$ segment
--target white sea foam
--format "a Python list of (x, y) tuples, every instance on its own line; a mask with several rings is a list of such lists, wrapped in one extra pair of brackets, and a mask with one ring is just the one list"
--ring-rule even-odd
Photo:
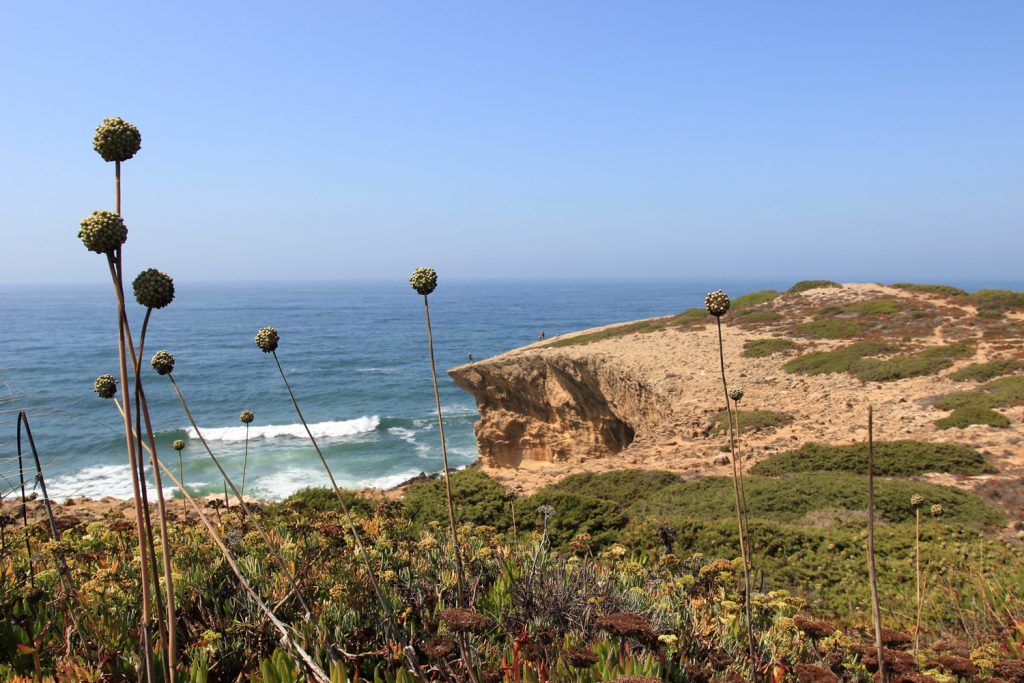
[(418, 456), (422, 458), (429, 458), (431, 453), (431, 446), (421, 443), (416, 440), (416, 432), (412, 430), (400, 427), (393, 427), (388, 429), (389, 433), (400, 438), (414, 447)]
[[(69, 497), (87, 496), (96, 500), (108, 496), (120, 499), (132, 499), (133, 493), (131, 470), (128, 464), (121, 465), (100, 465), (88, 466), (73, 474), (65, 474), (46, 480), (47, 492), (51, 498), (62, 501)], [(164, 486), (164, 497), (169, 497), (176, 491), (176, 487)], [(151, 500), (155, 500), (157, 489), (150, 487), (146, 490)]]
[[(364, 416), (356, 419), (337, 421), (330, 421), (310, 424), (309, 428), (315, 438), (322, 439), (337, 439), (372, 432), (376, 430), (380, 422), (379, 416)], [(249, 439), (272, 439), (284, 437), (307, 438), (306, 430), (301, 424), (249, 426)], [(207, 441), (244, 441), (246, 434), (246, 426), (238, 426), (215, 428), (203, 428), (202, 433)], [(192, 427), (186, 430), (190, 439), (197, 439), (198, 435)]]
[[(247, 493), (258, 497), (270, 499), (282, 499), (303, 488), (322, 486), (329, 486), (329, 480), (324, 470), (315, 468), (287, 467), (277, 472), (256, 478), (251, 487), (247, 486)], [(396, 474), (379, 477), (348, 479), (340, 477), (336, 480), (341, 488), (360, 489), (369, 487), (385, 489), (393, 487), (420, 474), (420, 470), (407, 470)]]

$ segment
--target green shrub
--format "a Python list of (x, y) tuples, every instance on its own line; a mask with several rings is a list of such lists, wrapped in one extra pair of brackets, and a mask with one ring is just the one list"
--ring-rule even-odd
[(840, 287), (839, 284), (830, 280), (804, 280), (798, 282), (788, 289), (786, 293), (798, 293), (813, 289)]
[(945, 285), (908, 283), (894, 283), (892, 287), (916, 293), (933, 294), (941, 295), (946, 297), (963, 296), (967, 295), (966, 291), (956, 287)]
[(676, 474), (664, 471), (636, 470), (631, 469), (599, 473), (588, 472), (571, 475), (544, 488), (544, 491), (571, 493), (585, 492), (587, 496), (624, 505), (629, 504), (640, 498), (650, 495), (664, 487), (678, 482), (679, 478)]
[[(882, 476), (911, 476), (927, 472), (942, 472), (969, 475), (996, 473), (996, 468), (986, 462), (980, 453), (964, 445), (904, 440), (906, 441), (875, 442), (875, 473)], [(831, 445), (808, 443), (797, 449), (776, 454), (754, 465), (750, 470), (751, 475), (775, 476), (797, 472), (840, 471), (866, 474), (867, 444)]]
[(848, 313), (854, 313), (864, 315), (889, 315), (900, 312), (904, 308), (900, 303), (890, 299), (873, 299), (855, 302), (845, 306), (843, 310)]
[(754, 311), (749, 309), (740, 311), (737, 316), (737, 322), (751, 324), (755, 324), (778, 321), (783, 317), (778, 311)]
[(785, 372), (815, 375), (854, 371), (860, 362), (865, 358), (895, 351), (896, 347), (884, 342), (874, 341), (860, 341), (832, 351), (821, 351), (809, 353), (792, 359), (783, 365)]
[[(791, 422), (792, 418), (787, 415), (767, 410), (740, 410), (738, 419), (741, 431), (746, 432), (778, 427)], [(728, 411), (722, 410), (713, 417), (714, 426), (712, 432), (717, 435), (728, 432)]]
[(1024, 376), (1010, 376), (993, 380), (986, 383), (974, 390), (952, 393), (940, 397), (933, 402), (934, 407), (944, 410), (954, 410), (960, 408), (990, 408), (1011, 406), (1024, 400)]
[(912, 377), (935, 374), (953, 365), (953, 359), (971, 354), (975, 351), (969, 346), (960, 342), (943, 346), (929, 347), (915, 354), (899, 356), (887, 360), (871, 359), (861, 359), (854, 370), (855, 375), (863, 381), (889, 381)]
[(838, 319), (824, 319), (811, 321), (800, 325), (795, 328), (795, 332), (806, 335), (820, 338), (833, 339), (856, 337), (862, 332), (858, 323), (852, 320)]
[[(801, 520), (809, 513), (833, 510), (863, 513), (866, 508), (867, 476), (844, 472), (802, 472), (779, 477), (747, 476), (743, 482), (750, 519), (792, 523)], [(881, 479), (875, 482), (875, 506), (881, 520), (892, 523), (908, 522), (914, 520), (914, 511), (909, 504), (910, 496), (915, 493), (922, 495), (932, 504), (941, 504), (945, 510), (944, 521), (974, 527), (999, 527), (1005, 523), (1005, 516), (999, 509), (985, 503), (977, 496), (954, 488), (909, 481)], [(735, 511), (731, 479), (727, 477), (708, 477), (668, 486), (636, 504), (637, 511), (657, 517), (685, 516), (702, 519), (724, 519)]]
[(768, 289), (743, 295), (732, 301), (731, 309), (733, 313), (739, 313), (746, 309), (762, 304), (775, 299), (782, 293), (772, 289)]
[[(304, 513), (319, 513), (340, 511), (340, 507), (335, 490), (324, 487), (311, 487), (297, 491), (284, 500), (268, 509), (271, 513), (289, 509)], [(342, 495), (346, 505), (352, 513), (367, 514), (375, 508), (374, 500), (359, 495), (357, 491), (343, 490)]]
[(963, 428), (973, 425), (985, 425), (1000, 428), (1008, 427), (1010, 422), (1007, 417), (991, 409), (981, 405), (968, 405), (954, 409), (950, 415), (935, 421), (936, 426), (942, 429), (957, 428)]
[(967, 296), (968, 302), (974, 304), (980, 313), (991, 312), (1002, 312), (1008, 310), (1015, 310), (1024, 309), (1024, 292), (1019, 291), (992, 289), (982, 289)]
[[(452, 495), (455, 502), (456, 518), (458, 522), (472, 521), (477, 524), (492, 526), (503, 531), (511, 529), (511, 512), (505, 489), (493, 479), (474, 468), (452, 473), (451, 478)], [(410, 485), (404, 494), (402, 501), (412, 521), (420, 527), (432, 521), (448, 522), (444, 479), (440, 477), (435, 479)]]
[(1014, 359), (1001, 359), (983, 363), (978, 363), (967, 366), (950, 374), (949, 378), (955, 381), (986, 381), (1002, 375), (1006, 375), (1024, 367), (1024, 362)]
[(621, 530), (628, 521), (623, 505), (612, 501), (562, 490), (543, 490), (516, 503), (518, 528), (525, 531), (542, 529), (542, 518), (537, 509), (543, 505), (550, 505), (555, 511), (548, 523), (548, 530), (552, 544), (556, 546), (564, 545), (580, 534), (589, 534), (594, 548), (600, 548), (617, 541)]
[(796, 343), (788, 339), (782, 338), (772, 338), (768, 339), (759, 339), (747, 341), (744, 346), (743, 357), (756, 358), (767, 357), (774, 354), (798, 349), (800, 347)]

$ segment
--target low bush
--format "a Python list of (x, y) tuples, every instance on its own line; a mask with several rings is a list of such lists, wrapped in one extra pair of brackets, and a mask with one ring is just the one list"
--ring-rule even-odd
[(740, 323), (751, 324), (756, 324), (779, 321), (783, 318), (782, 314), (776, 311), (768, 310), (763, 310), (759, 311), (746, 309), (741, 311), (737, 314), (736, 321)]
[(900, 312), (904, 308), (899, 302), (889, 299), (872, 299), (855, 302), (844, 306), (843, 310), (848, 313), (853, 313), (861, 315), (889, 315)]
[(856, 321), (843, 319), (823, 319), (807, 322), (797, 326), (794, 331), (799, 334), (820, 338), (831, 339), (849, 338), (858, 336), (861, 332), (860, 326)]
[[(905, 440), (888, 442), (882, 441), (875, 443), (875, 473), (882, 476), (911, 476), (928, 472), (940, 472), (969, 475), (996, 473), (996, 468), (986, 462), (983, 456), (973, 449), (960, 444), (938, 443)], [(776, 454), (754, 465), (750, 470), (751, 474), (766, 476), (777, 476), (797, 472), (840, 471), (866, 474), (867, 445), (862, 443), (849, 445), (831, 445), (808, 443), (797, 449)]]
[(571, 475), (555, 483), (545, 487), (544, 491), (576, 493), (584, 492), (587, 496), (626, 505), (679, 481), (679, 476), (672, 472), (630, 469), (599, 473), (588, 472)]
[(782, 338), (772, 338), (768, 339), (758, 339), (746, 341), (742, 355), (749, 358), (758, 358), (767, 357), (777, 353), (781, 353), (798, 349), (799, 347), (796, 343), (788, 339)]
[(839, 284), (830, 280), (804, 280), (798, 282), (788, 289), (786, 293), (798, 293), (814, 289), (840, 287)]
[[(775, 412), (768, 410), (739, 410), (738, 415), (738, 421), (740, 428), (743, 432), (755, 431), (779, 427), (792, 421), (791, 417), (782, 413)], [(724, 410), (717, 413), (713, 418), (714, 426), (711, 433), (718, 435), (728, 432), (728, 412)]]
[(972, 364), (950, 374), (949, 378), (955, 381), (987, 381), (1000, 376), (1009, 374), (1024, 367), (1024, 362), (1014, 359), (999, 359), (989, 362)]
[(781, 292), (771, 289), (767, 289), (743, 295), (732, 301), (731, 310), (734, 313), (739, 313), (750, 308), (773, 300), (782, 295)]
[(930, 294), (935, 294), (947, 297), (965, 296), (968, 293), (962, 289), (948, 285), (928, 284), (906, 283), (894, 283), (892, 287), (915, 293)]
[(973, 348), (963, 342), (941, 346), (929, 347), (915, 354), (899, 356), (884, 360), (864, 358), (860, 361), (854, 371), (855, 375), (863, 381), (889, 381), (919, 376), (935, 374), (953, 365), (954, 359), (973, 354)]
[(984, 425), (1001, 428), (1009, 427), (1010, 420), (1004, 415), (984, 406), (974, 405), (969, 405), (956, 408), (949, 416), (935, 421), (936, 426), (942, 429), (957, 428), (965, 428), (972, 425)]
[(785, 372), (815, 375), (854, 371), (862, 360), (867, 357), (875, 356), (895, 351), (896, 347), (888, 343), (876, 341), (861, 341), (830, 351), (820, 351), (802, 355), (792, 359), (783, 365)]
[[(866, 509), (867, 476), (844, 472), (802, 472), (779, 477), (747, 476), (743, 482), (750, 519), (792, 523), (801, 520), (809, 513), (831, 510), (861, 513)], [(890, 523), (911, 522), (914, 518), (914, 511), (909, 502), (912, 494), (922, 494), (930, 504), (941, 504), (945, 511), (944, 520), (949, 523), (978, 528), (995, 528), (1005, 524), (1005, 515), (998, 509), (985, 503), (977, 496), (953, 488), (910, 481), (882, 479), (875, 482), (875, 506), (880, 519)], [(659, 516), (683, 516), (702, 519), (726, 519), (735, 511), (731, 478), (724, 477), (708, 477), (668, 486), (653, 494), (640, 504), (644, 514)]]
[[(474, 468), (452, 473), (451, 482), (453, 499), (457, 501), (456, 514), (458, 522), (470, 520), (477, 524), (491, 526), (503, 531), (511, 529), (511, 512), (506, 491), (499, 483)], [(412, 522), (420, 528), (432, 521), (447, 523), (448, 515), (446, 504), (444, 478), (411, 484), (405, 492), (402, 501)]]
[(981, 315), (986, 312), (999, 312), (1024, 309), (1024, 291), (1019, 291), (995, 289), (983, 289), (968, 295), (967, 301), (975, 305)]

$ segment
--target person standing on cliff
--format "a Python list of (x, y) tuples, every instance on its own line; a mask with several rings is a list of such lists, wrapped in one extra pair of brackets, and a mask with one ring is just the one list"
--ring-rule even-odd
[(470, 351), (470, 353), (467, 353), (467, 361), (468, 363), (472, 363), (473, 361), (473, 355)]
[(538, 338), (539, 341), (543, 341), (545, 338), (545, 334), (543, 330), (542, 329), (539, 333)]

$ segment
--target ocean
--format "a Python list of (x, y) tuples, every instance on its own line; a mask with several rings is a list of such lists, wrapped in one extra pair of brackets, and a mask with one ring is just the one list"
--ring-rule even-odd
[[(156, 375), (147, 364), (154, 351), (167, 349), (176, 355), (175, 376), (206, 439), (237, 484), (241, 483), (246, 432), (238, 416), (245, 409), (256, 415), (249, 431), (245, 494), (278, 500), (304, 487), (327, 485), (327, 478), (295, 414), (271, 356), (256, 348), (253, 338), (260, 326), (276, 326), (282, 338), (278, 353), (303, 410), (340, 485), (348, 487), (390, 487), (417, 475), (442, 470), (422, 299), (405, 283), (366, 282), (196, 284), (178, 281), (175, 302), (152, 315), (144, 356), (146, 386), (161, 458), (178, 470), (178, 459), (170, 444), (177, 438), (187, 441), (181, 463), (187, 489), (197, 495), (223, 491), (223, 483), (193, 432), (167, 378)], [(0, 494), (12, 493), (17, 483), (14, 409), (26, 407), (43, 462), (48, 492), (57, 499), (75, 496), (130, 498), (131, 484), (121, 422), (113, 402), (100, 399), (92, 391), (93, 380), (103, 372), (117, 376), (116, 309), (111, 286), (0, 287)], [(477, 361), (536, 340), (541, 329), (548, 337), (598, 325), (671, 314), (702, 304), (705, 292), (722, 286), (732, 296), (767, 288), (786, 289), (793, 281), (651, 282), (445, 282), (443, 275), (430, 303), (450, 466), (463, 468), (477, 458), (473, 426), (478, 417), (473, 399), (450, 380), (444, 371), (473, 357)], [(133, 332), (138, 333), (142, 311), (132, 300)], [(168, 496), (181, 496), (174, 487), (165, 487)]]

